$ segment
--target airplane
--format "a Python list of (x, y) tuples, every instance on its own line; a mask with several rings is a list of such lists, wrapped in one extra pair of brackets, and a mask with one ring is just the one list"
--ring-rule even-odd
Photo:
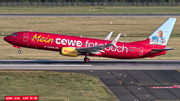
[(121, 34), (118, 34), (116, 38), (112, 41), (109, 40), (113, 32), (110, 33), (104, 40), (98, 39), (80, 37), (56, 34), (41, 32), (26, 31), (16, 32), (8, 36), (4, 37), (4, 40), (9, 43), (13, 45), (13, 47), (18, 48), (19, 48), (18, 54), (19, 53), (21, 53), (21, 47), (29, 48), (46, 50), (55, 51), (59, 52), (62, 55), (67, 56), (76, 57), (80, 55), (85, 55), (84, 62), (90, 62), (90, 60), (87, 56), (93, 56), (106, 57), (122, 59), (128, 59), (143, 58), (150, 57), (152, 58), (156, 56), (163, 55), (169, 50), (173, 50), (173, 48), (167, 47), (166, 46), (173, 28), (175, 24), (176, 20), (176, 18), (170, 18), (163, 24), (153, 33), (147, 39), (140, 41), (125, 43), (127, 42), (118, 42), (119, 38)]

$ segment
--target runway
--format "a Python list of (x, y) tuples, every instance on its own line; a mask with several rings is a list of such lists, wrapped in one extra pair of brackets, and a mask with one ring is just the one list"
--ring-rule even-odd
[(180, 69), (180, 60), (91, 60), (91, 62), (89, 63), (84, 63), (84, 61), (82, 60), (1, 60), (0, 63), (0, 70), (175, 70), (175, 68)]
[(88, 74), (98, 76), (99, 78), (110, 91), (121, 101), (161, 101), (165, 100), (172, 101), (176, 101), (180, 100), (180, 88), (162, 89), (153, 89), (149, 87), (170, 87), (173, 85), (180, 85), (180, 78), (179, 80), (180, 74), (180, 60), (93, 60), (92, 59), (90, 63), (85, 63), (81, 60), (0, 60), (0, 70), (40, 70), (60, 72), (72, 72)]
[[(57, 72), (72, 72), (89, 74), (98, 76), (99, 78), (119, 100), (120, 101), (180, 101), (180, 90), (179, 88), (169, 89), (152, 89), (149, 87), (169, 87), (173, 85), (180, 85), (180, 81), (179, 76), (180, 78), (180, 72), (179, 72), (175, 70), (95, 70), (91, 71), (85, 70), (62, 70)], [(120, 82), (121, 80), (122, 84), (120, 86)]]
[(0, 14), (0, 17), (180, 17), (180, 14)]

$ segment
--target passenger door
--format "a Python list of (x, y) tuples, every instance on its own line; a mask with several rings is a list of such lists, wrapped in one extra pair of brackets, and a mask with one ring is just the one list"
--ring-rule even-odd
[(24, 33), (23, 40), (25, 42), (29, 41), (28, 40), (28, 33)]
[(139, 56), (143, 56), (143, 53), (144, 49), (145, 48), (141, 47), (139, 49)]

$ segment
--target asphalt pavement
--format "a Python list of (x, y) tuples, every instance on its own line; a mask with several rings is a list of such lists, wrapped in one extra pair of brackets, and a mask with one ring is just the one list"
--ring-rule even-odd
[[(57, 72), (71, 72), (89, 74), (94, 75), (99, 77), (99, 78), (112, 93), (121, 101), (179, 101), (180, 99), (180, 88), (176, 88), (164, 89), (166, 88), (160, 89), (153, 89), (149, 87), (170, 87), (173, 85), (180, 85), (180, 81), (179, 76), (180, 78), (180, 72), (179, 72), (176, 70), (61, 70)], [(121, 81), (121, 85), (120, 83)]]
[[(179, 80), (180, 74), (180, 60), (93, 60), (89, 63), (85, 63), (81, 60), (0, 60), (0, 70), (33, 70), (37, 71), (37, 70), (61, 72), (72, 72), (88, 74), (94, 75), (99, 77), (99, 78), (110, 91), (121, 101), (176, 101), (180, 100), (180, 79)], [(179, 86), (179, 88), (163, 88), (153, 89), (149, 87), (170, 87), (175, 86), (173, 85)]]

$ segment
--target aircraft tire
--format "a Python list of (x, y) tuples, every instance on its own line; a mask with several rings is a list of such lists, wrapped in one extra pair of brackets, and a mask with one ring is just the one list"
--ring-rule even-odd
[(18, 53), (21, 54), (21, 50), (19, 50)]
[(84, 58), (84, 62), (88, 63), (89, 61), (90, 63), (90, 59), (88, 58)]

